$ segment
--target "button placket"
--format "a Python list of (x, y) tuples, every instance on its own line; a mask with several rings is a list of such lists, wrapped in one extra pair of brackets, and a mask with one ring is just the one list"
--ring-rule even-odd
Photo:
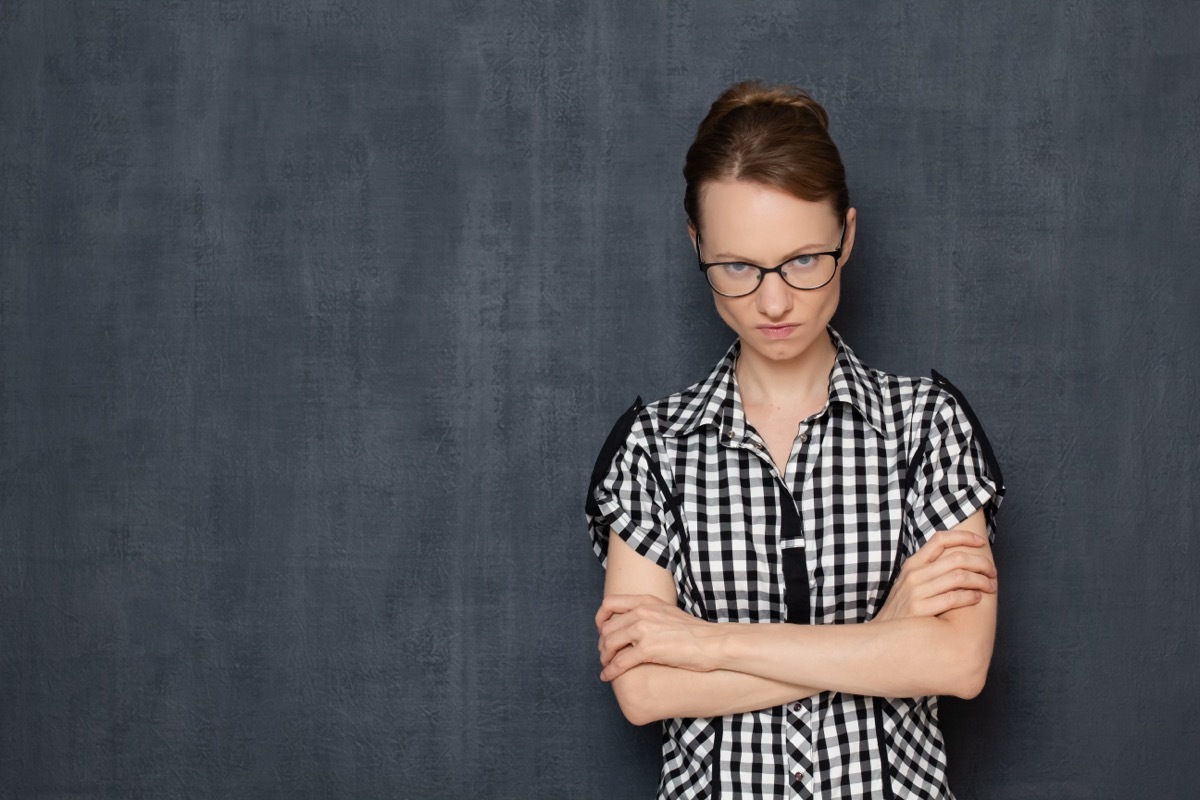
[(805, 699), (787, 704), (787, 710), (792, 713), (799, 708), (792, 719), (788, 736), (790, 747), (791, 762), (788, 766), (788, 773), (794, 780), (792, 787), (795, 797), (810, 797), (813, 790), (811, 774), (812, 766), (812, 743), (814, 732), (814, 709), (810, 708), (810, 702)]
[(809, 420), (801, 422), (798, 428), (798, 440), (802, 445), (809, 443), (812, 435), (811, 433), (813, 422)]

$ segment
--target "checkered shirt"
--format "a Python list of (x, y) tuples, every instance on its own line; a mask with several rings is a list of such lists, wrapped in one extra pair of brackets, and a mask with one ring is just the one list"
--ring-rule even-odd
[[(981, 507), (986, 509), (989, 537), (994, 537), (993, 514), (1003, 495), (1002, 480), (984, 436), (958, 391), (943, 381), (894, 376), (865, 367), (830, 328), (837, 353), (825, 409), (802, 423), (783, 475), (772, 463), (763, 440), (745, 420), (734, 370), (740, 344), (736, 341), (706, 380), (641, 410), (610, 460), (598, 462), (590, 493), (589, 526), (596, 554), (604, 564), (610, 530), (673, 575), (680, 608), (709, 622), (788, 622), (783, 552), (793, 547), (807, 573), (808, 624), (858, 623), (872, 619), (881, 607), (902, 562), (938, 530), (952, 529)], [(783, 706), (715, 718), (665, 720), (659, 798), (950, 798), (936, 697), (882, 698), (827, 691)], [(784, 525), (784, 494), (799, 513), (800, 524)]]

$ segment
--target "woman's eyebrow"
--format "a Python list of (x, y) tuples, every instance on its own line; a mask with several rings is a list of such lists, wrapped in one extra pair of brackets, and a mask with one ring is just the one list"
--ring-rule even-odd
[[(712, 258), (712, 262), (723, 262), (742, 263), (753, 265), (762, 266), (757, 261), (740, 256), (736, 254), (725, 252), (716, 253)], [(777, 263), (783, 263), (797, 256), (802, 255), (806, 252), (816, 252), (828, 246), (824, 244), (806, 244), (793, 249), (790, 253)]]

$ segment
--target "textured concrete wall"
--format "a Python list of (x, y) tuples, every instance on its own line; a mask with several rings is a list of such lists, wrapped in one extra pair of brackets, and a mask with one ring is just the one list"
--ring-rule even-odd
[(945, 371), (968, 395), (987, 426), (1010, 483), (997, 550), (1003, 578), (1000, 631), (991, 682), (979, 700), (947, 707), (954, 781), (961, 798), (1187, 797), (1200, 779), (1197, 499), (1200, 203), (1200, 6), (1188, 3), (586, 3), (281, 0), (260, 3), (2, 0), (0, 29), (0, 797), (462, 797), (643, 798), (653, 795), (658, 734), (628, 728), (597, 676), (591, 618), (602, 581), (582, 528), (583, 485), (608, 426), (636, 393), (654, 397), (700, 378), (729, 341), (691, 265), (680, 205), (682, 153), (709, 101), (735, 77), (800, 82), (828, 106), (848, 168), (861, 230), (837, 326), (868, 363), (897, 372)]

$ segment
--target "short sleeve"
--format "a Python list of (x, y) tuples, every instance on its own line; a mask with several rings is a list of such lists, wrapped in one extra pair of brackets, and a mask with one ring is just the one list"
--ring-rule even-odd
[(602, 565), (606, 566), (609, 535), (614, 531), (637, 552), (663, 568), (670, 569), (667, 514), (664, 498), (640, 427), (636, 425), (616, 451), (606, 471), (599, 462), (590, 489), (590, 501), (587, 505), (588, 526), (594, 550)]
[(928, 408), (928, 426), (922, 426), (927, 432), (909, 496), (914, 550), (920, 548), (935, 531), (951, 529), (958, 526), (979, 509), (984, 509), (989, 539), (994, 541), (995, 531), (994, 517), (1003, 496), (1003, 484), (985, 435), (964, 400), (950, 391), (933, 387)]

